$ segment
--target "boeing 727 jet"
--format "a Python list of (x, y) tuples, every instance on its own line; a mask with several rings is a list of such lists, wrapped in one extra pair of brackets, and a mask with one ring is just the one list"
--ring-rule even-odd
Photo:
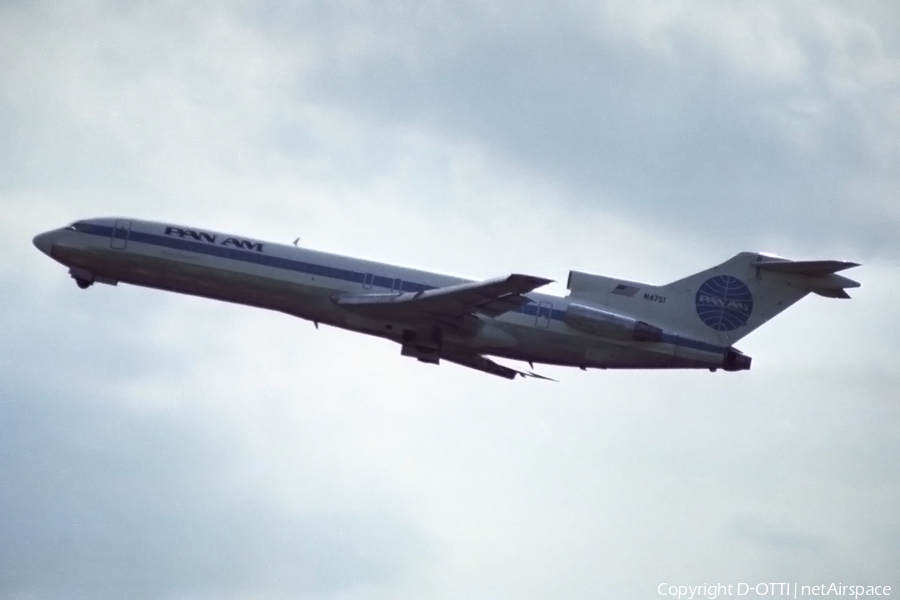
[(278, 311), (315, 322), (389, 339), (401, 345), (401, 355), (438, 365), (442, 360), (510, 379), (518, 376), (543, 378), (531, 371), (498, 364), (488, 356), (527, 362), (600, 369), (698, 369), (738, 371), (750, 369), (751, 359), (733, 347), (736, 342), (811, 292), (828, 298), (849, 298), (846, 289), (860, 286), (837, 272), (859, 265), (835, 260), (797, 261), (745, 251), (717, 266), (666, 285), (658, 286), (575, 271), (569, 272), (566, 298), (533, 292), (552, 280), (533, 275), (513, 274), (483, 281), (474, 281), (195, 228), (123, 218), (86, 219), (34, 237), (35, 247), (65, 266), (80, 288), (122, 282)]

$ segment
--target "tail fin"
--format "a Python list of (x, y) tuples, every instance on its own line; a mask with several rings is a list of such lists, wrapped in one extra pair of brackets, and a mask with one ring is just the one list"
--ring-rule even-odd
[(571, 294), (613, 307), (619, 312), (638, 318), (671, 332), (723, 346), (730, 346), (811, 292), (829, 298), (850, 298), (845, 289), (859, 287), (858, 283), (836, 273), (859, 265), (855, 263), (832, 260), (810, 261), (795, 261), (758, 253), (742, 252), (720, 265), (663, 286), (654, 286), (573, 272), (569, 279)]
[(794, 261), (758, 253), (742, 252), (725, 263), (662, 287), (663, 293), (685, 298), (677, 304), (688, 305), (680, 327), (686, 335), (726, 345), (731, 345), (771, 319), (811, 292), (830, 298), (850, 298), (845, 289), (859, 287), (859, 283), (837, 274), (838, 271), (858, 266), (857, 263), (832, 260), (812, 261)]

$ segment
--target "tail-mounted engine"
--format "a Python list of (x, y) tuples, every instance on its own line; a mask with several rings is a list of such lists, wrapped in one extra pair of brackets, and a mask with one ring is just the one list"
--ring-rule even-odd
[(631, 341), (658, 342), (662, 340), (663, 329), (639, 320), (607, 311), (579, 304), (569, 304), (564, 317), (565, 323), (578, 330), (603, 337)]

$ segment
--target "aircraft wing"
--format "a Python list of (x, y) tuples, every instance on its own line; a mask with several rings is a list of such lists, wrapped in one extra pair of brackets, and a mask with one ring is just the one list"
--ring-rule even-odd
[(442, 353), (441, 358), (450, 362), (498, 376), (508, 379), (513, 379), (517, 376), (534, 378), (553, 381), (553, 379), (528, 371), (522, 371), (501, 365), (479, 354), (460, 352), (452, 352), (448, 353)]
[(414, 292), (396, 293), (343, 294), (333, 298), (334, 302), (345, 309), (364, 316), (402, 322), (456, 319), (476, 312), (493, 318), (530, 302), (524, 294), (553, 281), (540, 277), (518, 274), (513, 274), (505, 277)]

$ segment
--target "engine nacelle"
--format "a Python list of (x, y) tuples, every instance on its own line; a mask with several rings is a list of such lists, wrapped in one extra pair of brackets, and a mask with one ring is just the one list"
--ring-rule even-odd
[(748, 370), (750, 369), (752, 358), (731, 347), (727, 351), (723, 360), (723, 369), (726, 371), (737, 371)]
[(658, 342), (662, 340), (662, 329), (639, 320), (604, 310), (578, 304), (570, 304), (566, 310), (564, 319), (565, 323), (574, 328), (587, 333), (609, 338), (634, 341)]

